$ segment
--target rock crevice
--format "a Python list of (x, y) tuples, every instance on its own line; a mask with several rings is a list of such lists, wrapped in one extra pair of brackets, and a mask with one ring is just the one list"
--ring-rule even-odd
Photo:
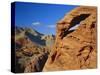
[[(55, 43), (54, 49), (52, 50), (46, 63), (43, 69), (43, 71), (51, 71), (68, 70), (83, 69), (92, 68), (96, 68), (97, 66), (97, 56), (96, 39), (97, 41), (96, 37), (97, 33), (96, 35), (96, 26), (97, 28), (96, 23), (97, 25), (96, 19), (97, 15), (96, 11), (97, 11), (96, 7), (95, 7), (82, 6), (78, 7), (74, 9), (70, 12), (65, 15), (63, 19), (62, 19), (57, 23), (57, 27)], [(78, 26), (74, 28), (71, 28), (77, 25), (78, 23)]]

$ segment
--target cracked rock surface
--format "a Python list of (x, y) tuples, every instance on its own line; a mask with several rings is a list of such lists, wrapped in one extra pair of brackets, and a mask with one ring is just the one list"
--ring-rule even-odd
[[(55, 43), (54, 47), (49, 56), (45, 65), (43, 69), (43, 71), (55, 71), (68, 70), (85, 69), (89, 69), (96, 68), (97, 66), (97, 41), (96, 43), (97, 37), (95, 36), (97, 36), (96, 32), (97, 24), (97, 19), (96, 21), (97, 16), (95, 15), (97, 15), (96, 11), (97, 11), (96, 7), (95, 7), (82, 6), (78, 7), (74, 9), (70, 12), (65, 15), (64, 18), (61, 19), (57, 24), (56, 36)], [(76, 27), (74, 26), (79, 25)]]

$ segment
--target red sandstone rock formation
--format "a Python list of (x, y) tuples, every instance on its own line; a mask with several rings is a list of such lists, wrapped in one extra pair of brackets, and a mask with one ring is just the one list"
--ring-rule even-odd
[[(51, 71), (68, 70), (85, 69), (90, 68), (88, 69), (96, 68), (97, 66), (97, 50), (96, 45), (97, 47), (96, 43), (97, 45), (96, 41), (97, 37), (96, 36), (97, 20), (96, 21), (97, 16), (95, 15), (97, 15), (96, 11), (97, 11), (96, 7), (80, 6), (82, 7), (78, 7), (73, 10), (69, 13), (64, 16), (64, 18), (60, 20), (57, 24), (56, 39), (54, 48), (51, 52), (47, 61), (44, 67), (43, 71)], [(77, 24), (78, 26), (77, 28), (73, 26), (76, 26)], [(72, 26), (73, 27), (75, 28), (73, 30)]]

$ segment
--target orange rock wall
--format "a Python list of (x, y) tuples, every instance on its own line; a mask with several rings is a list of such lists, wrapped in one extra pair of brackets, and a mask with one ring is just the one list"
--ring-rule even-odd
[[(44, 67), (43, 71), (51, 71), (68, 70), (85, 69), (89, 69), (96, 68), (97, 66), (97, 41), (96, 43), (97, 37), (96, 38), (97, 34), (97, 30), (96, 32), (97, 24), (97, 12), (96, 14), (97, 8), (95, 7), (81, 6), (79, 7), (78, 7), (74, 9), (70, 12), (65, 15), (64, 18), (61, 19), (57, 24), (55, 45), (49, 56), (49, 57)], [(76, 25), (79, 24), (79, 26), (73, 30), (70, 29)]]

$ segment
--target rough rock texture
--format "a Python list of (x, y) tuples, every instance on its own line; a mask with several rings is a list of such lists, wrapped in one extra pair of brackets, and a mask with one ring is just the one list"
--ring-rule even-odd
[(43, 37), (44, 35), (40, 33), (35, 30), (29, 28), (25, 28), (17, 27), (16, 30), (16, 36), (15, 34), (16, 40), (15, 39), (16, 47), (16, 72), (20, 73), (27, 72), (37, 72), (42, 71), (43, 68), (48, 57), (49, 51), (50, 53), (50, 47), (49, 49), (46, 45), (42, 45), (45, 44), (46, 39), (42, 40), (44, 39), (41, 39), (42, 35)]
[[(57, 27), (55, 45), (49, 56), (49, 57), (44, 67), (43, 71), (52, 71), (67, 70), (84, 69), (90, 68), (88, 69), (96, 68), (97, 66), (97, 57), (96, 40), (96, 26), (97, 22), (96, 17), (97, 19), (96, 14), (97, 14), (96, 11), (97, 11), (95, 7), (81, 6), (79, 7), (78, 7), (74, 9), (69, 13), (65, 15), (63, 19), (62, 19), (57, 23)], [(77, 27), (73, 27), (77, 25), (78, 25)]]
[(15, 42), (21, 46), (21, 47), (17, 49), (16, 50), (16, 72), (33, 72), (42, 71), (43, 68), (46, 61), (48, 57), (49, 52), (47, 47), (43, 46), (40, 46), (33, 42), (27, 38), (22, 38), (16, 41), (18, 42)]
[(36, 56), (31, 57), (31, 60), (25, 65), (25, 69), (24, 72), (41, 72), (48, 57), (48, 53), (42, 53)]

